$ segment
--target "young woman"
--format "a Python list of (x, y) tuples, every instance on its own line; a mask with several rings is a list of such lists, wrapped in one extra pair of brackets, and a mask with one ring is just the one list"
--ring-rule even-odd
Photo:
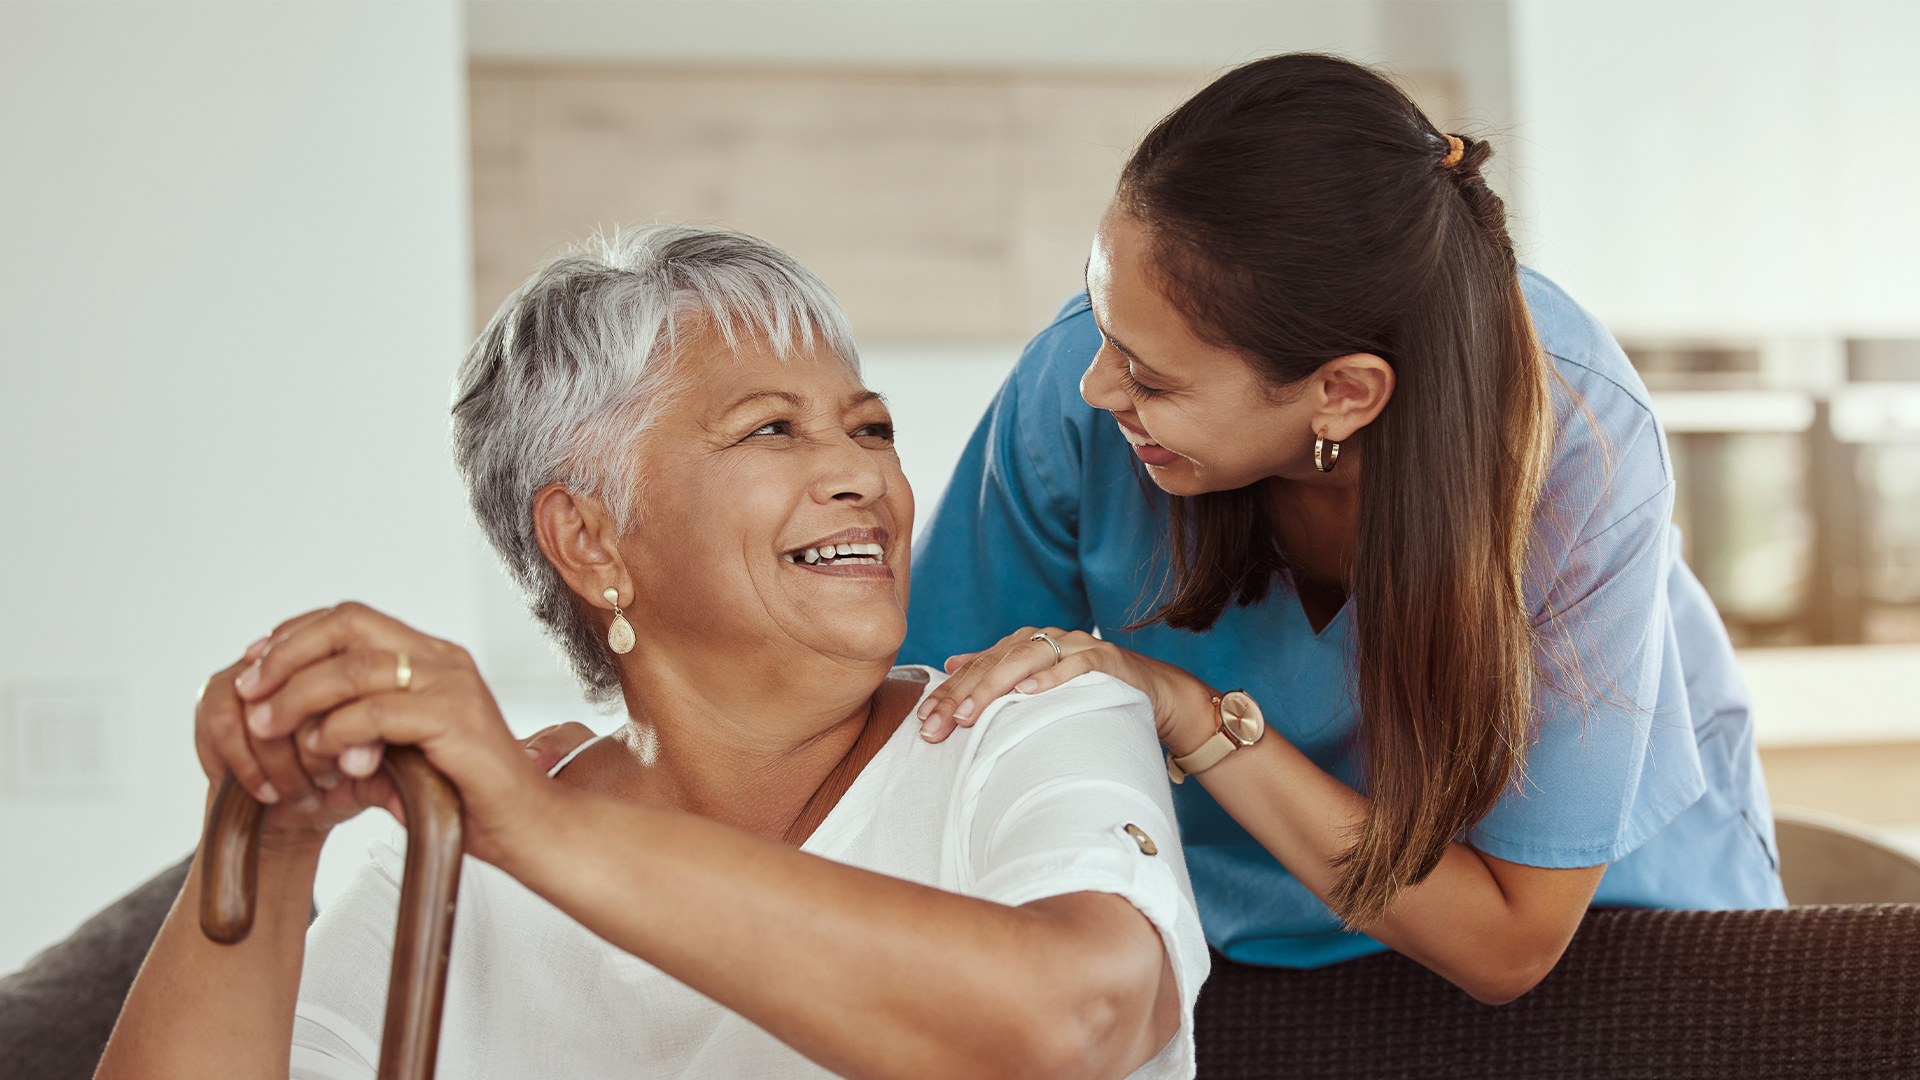
[(461, 648), (352, 603), (286, 624), (207, 684), (195, 730), (210, 781), (232, 773), (265, 803), (256, 922), (241, 944), (212, 944), (197, 925), (199, 871), (192, 873), (135, 983), (98, 1073), (99, 1077), (289, 1077), (317, 1080), (373, 1077), (395, 926), (401, 855), (387, 844), (307, 931), (313, 874), (328, 827), (370, 805), (397, 805), (376, 770), (381, 740), (417, 745), (461, 792), (467, 850), (440, 1042), (441, 1077), (1192, 1077), (1192, 1007), (1208, 963), (1154, 746), (1150, 710), (1139, 692), (1098, 674), (1043, 699), (1010, 703), (955, 746), (926, 745), (911, 712), (939, 673), (892, 667), (905, 624), (912, 508), (884, 404), (861, 384), (850, 331), (825, 286), (783, 253), (750, 236), (656, 225), (549, 264), (508, 301), (468, 357), (455, 410), (455, 447), (477, 517), (593, 697), (625, 704), (626, 726), (544, 772), (515, 744), (472, 660)]
[[(1501, 202), (1482, 181), (1487, 143), (1441, 133), (1385, 78), (1337, 58), (1290, 54), (1233, 70), (1160, 122), (1132, 156), (1095, 240), (1083, 295), (1032, 342), (977, 431), (917, 554), (907, 657), (956, 672), (918, 708), (926, 738), (939, 740), (1005, 693), (1037, 693), (1087, 671), (1105, 671), (1147, 692), (1181, 784), (1174, 793), (1208, 939), (1229, 957), (1250, 963), (1311, 967), (1393, 947), (1491, 1003), (1522, 995), (1555, 964), (1589, 904), (1699, 908), (1781, 906), (1770, 813), (1731, 647), (1709, 599), (1677, 556), (1671, 467), (1643, 385), (1604, 328), (1548, 280), (1517, 265)], [(1022, 627), (985, 651), (967, 627)]]

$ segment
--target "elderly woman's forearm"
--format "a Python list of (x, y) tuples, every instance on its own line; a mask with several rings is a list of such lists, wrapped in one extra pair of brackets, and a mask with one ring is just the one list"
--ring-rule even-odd
[(1124, 1076), (1155, 1054), (1177, 1030), (1180, 1010), (1166, 954), (1152, 925), (1120, 897), (1080, 893), (1015, 909), (835, 863), (687, 814), (569, 791), (539, 833), (545, 840), (501, 863), (504, 869), (596, 933), (745, 1016), (809, 1058), (850, 1077), (1021, 1076)]
[(206, 938), (199, 925), (201, 857), (197, 858), (133, 985), (95, 1075), (97, 1080), (225, 1077), (285, 1080), (319, 846), (290, 849), (266, 845), (260, 853), (256, 910), (252, 932), (239, 944), (221, 945)]

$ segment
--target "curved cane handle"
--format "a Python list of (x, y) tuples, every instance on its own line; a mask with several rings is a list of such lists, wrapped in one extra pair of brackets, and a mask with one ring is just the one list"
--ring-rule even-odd
[[(378, 1075), (381, 1080), (429, 1080), (433, 1078), (462, 855), (461, 801), (456, 790), (415, 747), (388, 746), (382, 763), (399, 793), (407, 816), (409, 833)], [(203, 842), (202, 930), (211, 940), (231, 945), (244, 939), (251, 929), (255, 911), (258, 852), (264, 807), (237, 785), (230, 773), (214, 797)]]

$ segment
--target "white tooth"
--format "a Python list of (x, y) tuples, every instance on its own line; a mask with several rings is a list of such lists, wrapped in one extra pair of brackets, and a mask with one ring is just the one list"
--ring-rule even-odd
[(854, 554), (854, 545), (845, 543), (837, 545), (837, 554), (843, 556)]
[(880, 544), (870, 543), (863, 546), (865, 553), (872, 556), (879, 556), (883, 554), (883, 550)]
[(816, 563), (819, 559), (819, 552), (814, 548), (807, 548), (804, 553), (804, 558), (807, 564), (811, 564)]

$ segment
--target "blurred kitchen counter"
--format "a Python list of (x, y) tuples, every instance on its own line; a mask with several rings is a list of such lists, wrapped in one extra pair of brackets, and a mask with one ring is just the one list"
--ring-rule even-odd
[(1827, 810), (1859, 821), (1888, 825), (1920, 823), (1920, 644), (1751, 649), (1739, 651), (1739, 662), (1753, 695), (1756, 735), (1773, 803)]

